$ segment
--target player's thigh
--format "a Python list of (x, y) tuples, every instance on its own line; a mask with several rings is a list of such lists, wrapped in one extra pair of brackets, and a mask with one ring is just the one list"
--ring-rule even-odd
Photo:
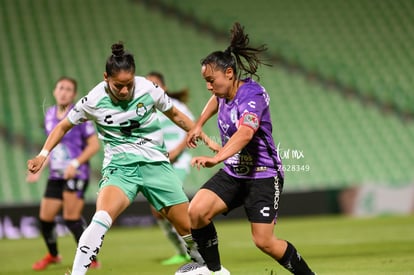
[(193, 223), (197, 223), (196, 220), (199, 219), (204, 219), (211, 220), (215, 216), (226, 211), (227, 211), (227, 206), (225, 203), (216, 193), (209, 189), (200, 189), (191, 200), (189, 208), (190, 217)]
[(77, 192), (73, 191), (69, 191), (67, 190), (63, 192), (63, 218), (69, 220), (77, 220), (81, 217), (84, 206), (84, 201), (83, 197), (80, 197)]
[(99, 183), (99, 190), (96, 205), (96, 211), (102, 210), (107, 212), (111, 217), (114, 221), (129, 205), (135, 199), (139, 189), (139, 187), (142, 183), (142, 178), (140, 174), (139, 167), (137, 164), (121, 165), (111, 163), (102, 170), (102, 177)]
[(64, 190), (62, 195), (63, 199), (63, 215), (64, 219), (75, 220), (79, 219), (84, 206), (84, 195), (87, 189), (89, 184), (89, 180), (77, 179), (68, 179), (64, 185), (63, 190)]
[(206, 182), (196, 194), (190, 203), (190, 216), (192, 224), (202, 222), (201, 220), (211, 219), (218, 214), (226, 212), (242, 204), (242, 201), (239, 197), (240, 184), (231, 177), (223, 170), (221, 169)]
[(135, 163), (128, 165), (122, 165), (110, 164), (102, 170), (102, 177), (99, 183), (99, 193), (101, 193), (103, 189), (109, 186), (115, 186), (122, 190), (125, 195), (132, 203), (137, 195), (139, 191), (140, 187), (143, 183), (139, 165)]
[(64, 180), (53, 180), (49, 179), (46, 184), (44, 195), (41, 201), (39, 213), (39, 218), (44, 221), (53, 222), (55, 217), (60, 211), (62, 207), (62, 202), (63, 198), (62, 195), (64, 186), (66, 181)]
[(130, 204), (130, 200), (123, 190), (119, 186), (113, 185), (107, 185), (102, 188), (98, 194), (98, 197), (96, 203), (96, 211), (102, 210), (107, 212), (114, 221)]
[(164, 208), (188, 202), (188, 198), (183, 189), (182, 184), (171, 165), (167, 162), (158, 162), (144, 165), (140, 167), (140, 170), (144, 184), (141, 189), (142, 193), (158, 212), (159, 211)]
[(40, 206), (39, 214), (39, 218), (44, 221), (49, 222), (53, 222), (55, 217), (60, 211), (62, 207), (62, 200), (54, 198), (42, 198)]

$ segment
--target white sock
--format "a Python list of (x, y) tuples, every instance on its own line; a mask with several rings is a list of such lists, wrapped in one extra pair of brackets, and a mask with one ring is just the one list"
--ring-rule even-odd
[(82, 235), (79, 241), (72, 269), (71, 275), (85, 275), (92, 261), (96, 256), (99, 252), (102, 245), (105, 233), (108, 231), (112, 224), (112, 220), (108, 213), (105, 211), (100, 210), (95, 213), (90, 224), (85, 230)]
[(176, 250), (179, 255), (185, 255), (187, 254), (186, 245), (183, 239), (177, 232), (174, 227), (168, 220), (164, 219), (157, 219), (157, 222), (159, 226), (163, 231), (164, 233), (174, 246)]
[(182, 237), (186, 244), (188, 253), (193, 261), (198, 263), (202, 265), (206, 264), (204, 260), (198, 251), (198, 247), (196, 243), (194, 241), (191, 234), (187, 234), (189, 235), (182, 236)]

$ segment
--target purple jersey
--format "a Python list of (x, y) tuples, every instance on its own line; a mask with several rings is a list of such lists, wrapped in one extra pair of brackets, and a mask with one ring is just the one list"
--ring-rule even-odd
[[(95, 129), (92, 122), (87, 122), (75, 126), (64, 136), (59, 144), (51, 151), (49, 161), (49, 167), (50, 171), (49, 175), (49, 179), (63, 179), (63, 174), (71, 160), (78, 157), (87, 145), (87, 139), (93, 134), (95, 134)], [(53, 129), (60, 121), (57, 117), (57, 106), (52, 106), (47, 111), (45, 117), (45, 131), (48, 136)], [(83, 180), (89, 179), (90, 173), (89, 163), (86, 163), (79, 166), (77, 178)], [(70, 109), (72, 109), (72, 105)]]
[[(229, 175), (240, 178), (247, 178), (251, 179), (258, 178), (266, 178), (276, 176), (278, 168), (282, 166), (272, 135), (272, 125), (269, 107), (270, 98), (265, 89), (256, 82), (249, 78), (243, 80), (245, 83), (238, 90), (232, 101), (226, 102), (226, 98), (218, 98), (218, 126), (220, 133), (223, 147), (231, 137), (237, 130), (240, 125), (244, 125), (253, 129), (255, 133), (251, 141), (238, 153), (224, 161), (225, 166), (224, 169)], [(280, 175), (283, 177), (282, 170)]]

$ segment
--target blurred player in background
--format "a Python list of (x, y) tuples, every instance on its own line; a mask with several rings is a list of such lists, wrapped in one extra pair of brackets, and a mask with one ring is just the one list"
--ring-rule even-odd
[[(185, 179), (190, 171), (191, 154), (187, 151), (186, 139), (187, 133), (175, 124), (163, 114), (159, 111), (159, 117), (166, 147), (168, 151), (169, 158), (174, 168), (182, 183), (184, 183)], [(156, 219), (158, 224), (168, 238), (175, 247), (177, 254), (161, 262), (163, 265), (182, 264), (191, 260), (186, 251), (185, 243), (170, 222), (167, 220), (151, 206), (151, 212)], [(186, 105), (188, 98), (188, 90), (184, 89), (176, 92), (169, 92), (166, 87), (164, 75), (161, 72), (153, 71), (147, 74), (146, 78), (158, 85), (164, 90), (171, 99), (174, 106), (193, 120), (194, 116)]]
[[(84, 195), (87, 189), (89, 183), (90, 173), (89, 161), (91, 157), (97, 153), (100, 147), (99, 141), (92, 123), (89, 122), (73, 128), (61, 141), (50, 154), (47, 160), (49, 167), (49, 174), (45, 192), (41, 201), (39, 215), (41, 232), (49, 252), (41, 259), (33, 264), (32, 268), (35, 270), (44, 270), (51, 264), (58, 263), (62, 260), (58, 252), (57, 241), (57, 235), (55, 231), (55, 218), (63, 208), (63, 218), (66, 225), (72, 233), (77, 243), (87, 224), (82, 216), (82, 212), (84, 207)], [(46, 134), (49, 135), (55, 126), (61, 121), (65, 119), (67, 114), (73, 107), (77, 92), (77, 83), (74, 79), (67, 77), (61, 77), (56, 83), (53, 93), (56, 103), (55, 105), (47, 109), (45, 116), (44, 125)], [(27, 176), (27, 181), (31, 183), (38, 181), (42, 171), (40, 171), (34, 174), (30, 173)], [(99, 267), (99, 263), (95, 260), (91, 265), (92, 269)]]
[(191, 201), (189, 209), (193, 237), (197, 244), (200, 253), (206, 261), (206, 265), (192, 269), (195, 265), (187, 264), (175, 274), (231, 274), (221, 264), (218, 246), (218, 236), (212, 219), (219, 214), (228, 212), (243, 205), (251, 226), (252, 239), (257, 247), (293, 274), (313, 275), (314, 274), (292, 244), (275, 236), (274, 232), (284, 177), (281, 160), (276, 149), (272, 134), (272, 124), (269, 107), (269, 96), (265, 89), (251, 78), (241, 78), (242, 73), (248, 76), (257, 76), (256, 72), (259, 65), (264, 63), (256, 56), (267, 49), (263, 46), (256, 48), (249, 46), (248, 35), (244, 33), (244, 29), (239, 23), (235, 23), (231, 32), (232, 36), (230, 46), (224, 51), (215, 51), (202, 60), (201, 73), (207, 84), (207, 88), (213, 95), (207, 103), (195, 126), (188, 134), (188, 145), (195, 148), (197, 139), (204, 123), (216, 113), (223, 147), (213, 156), (200, 156), (192, 158), (192, 164), (198, 167), (212, 167), (224, 161), (224, 168), (220, 170), (202, 186)]
[[(36, 173), (42, 166), (48, 154), (73, 127), (88, 120), (94, 121), (105, 145), (105, 154), (95, 213), (91, 222), (80, 238), (72, 268), (71, 275), (84, 275), (101, 249), (105, 235), (112, 225), (114, 220), (132, 203), (140, 191), (151, 204), (171, 222), (185, 241), (191, 258), (198, 263), (204, 263), (194, 243), (191, 235), (190, 220), (187, 213), (189, 203), (180, 181), (169, 160), (158, 118), (157, 109), (162, 112), (183, 129), (187, 131), (194, 127), (194, 122), (184, 114), (175, 108), (167, 94), (157, 85), (143, 77), (135, 75), (136, 68), (133, 55), (125, 51), (123, 42), (112, 44), (112, 54), (107, 58), (104, 75), (104, 80), (95, 86), (88, 94), (78, 101), (66, 118), (59, 123), (49, 135), (39, 155), (28, 161), (28, 172)], [(217, 151), (219, 146), (200, 133), (202, 140), (213, 150)]]

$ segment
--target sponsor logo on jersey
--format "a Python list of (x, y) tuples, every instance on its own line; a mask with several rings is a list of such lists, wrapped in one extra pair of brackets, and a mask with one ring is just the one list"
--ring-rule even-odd
[(245, 175), (249, 173), (250, 172), (250, 168), (248, 166), (244, 165), (236, 165), (238, 166), (233, 166), (233, 169), (234, 173), (235, 173), (239, 175)]

